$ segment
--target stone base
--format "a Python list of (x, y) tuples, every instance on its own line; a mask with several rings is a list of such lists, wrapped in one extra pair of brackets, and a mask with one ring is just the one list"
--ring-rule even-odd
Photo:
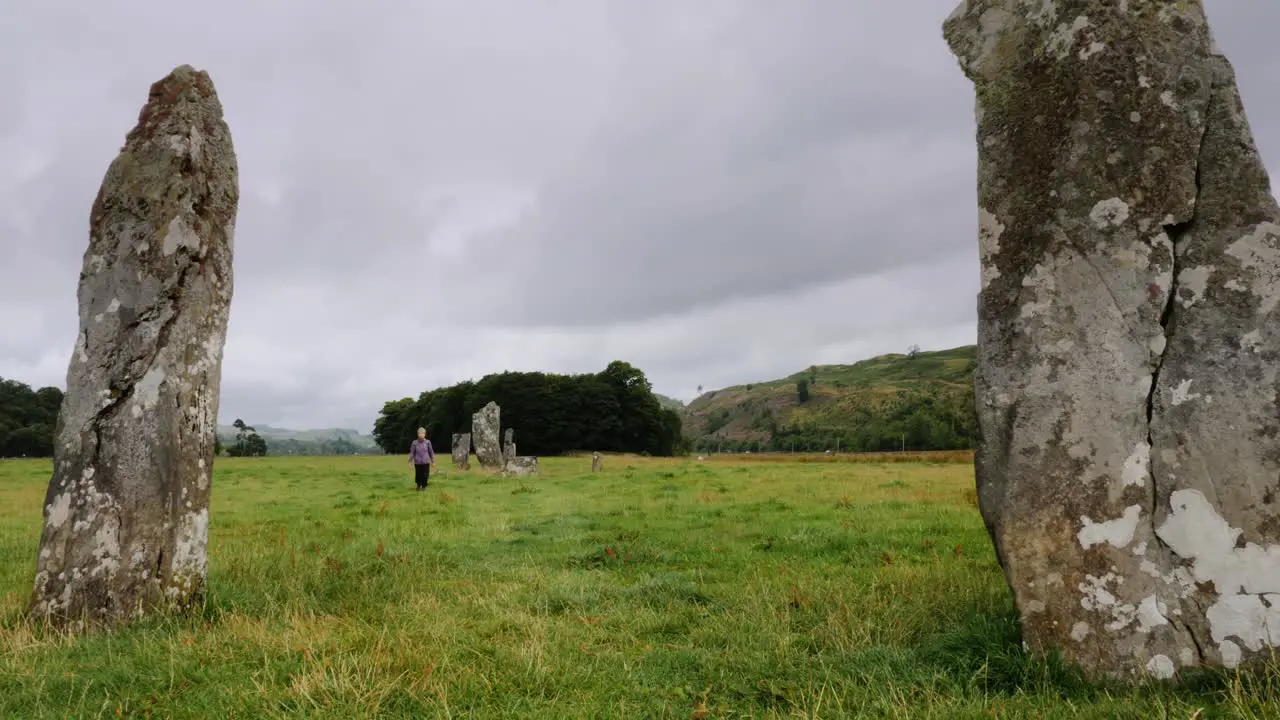
[(524, 476), (530, 476), (539, 474), (538, 463), (538, 458), (531, 456), (518, 456), (509, 459), (506, 463), (503, 471), (504, 475), (521, 477)]

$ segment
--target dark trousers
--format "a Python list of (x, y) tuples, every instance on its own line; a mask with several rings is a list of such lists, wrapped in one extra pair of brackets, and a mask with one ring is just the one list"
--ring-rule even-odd
[(427, 487), (431, 468), (430, 464), (415, 464), (415, 481), (418, 488), (422, 489)]

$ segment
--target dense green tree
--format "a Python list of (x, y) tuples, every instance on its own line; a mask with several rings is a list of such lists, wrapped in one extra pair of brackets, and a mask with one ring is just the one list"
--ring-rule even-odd
[(798, 402), (802, 404), (808, 401), (810, 397), (809, 392), (809, 381), (801, 378), (796, 385)]
[(386, 453), (407, 453), (418, 427), (425, 427), (439, 451), (447, 453), (454, 433), (470, 432), (472, 415), (490, 400), (500, 405), (502, 429), (515, 428), (517, 448), (533, 455), (553, 455), (574, 450), (600, 450), (670, 455), (685, 449), (679, 412), (663, 407), (642, 371), (627, 363), (617, 360), (597, 374), (563, 375), (534, 372), (505, 372), (425, 392), (416, 399), (404, 398), (385, 403), (373, 429), (374, 439)]
[(44, 387), (34, 391), (29, 385), (12, 380), (0, 379), (0, 457), (50, 457), (53, 453), (54, 434), (63, 397), (62, 391), (54, 387)]

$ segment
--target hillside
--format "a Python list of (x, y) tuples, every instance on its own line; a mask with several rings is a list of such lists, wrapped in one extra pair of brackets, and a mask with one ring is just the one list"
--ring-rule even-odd
[(819, 450), (839, 448), (855, 450), (922, 450), (972, 447), (976, 436), (972, 399), (972, 370), (975, 357), (975, 345), (939, 351), (883, 355), (849, 365), (812, 366), (781, 379), (729, 387), (705, 393), (689, 403), (682, 415), (684, 432), (697, 449), (800, 449)]
[(658, 393), (653, 393), (660, 405), (665, 408), (669, 408), (678, 412), (684, 411), (685, 407), (684, 403), (677, 399), (666, 396)]
[[(269, 454), (348, 454), (353, 451), (364, 452), (376, 450), (377, 446), (372, 436), (360, 434), (357, 430), (345, 428), (335, 428), (300, 430), (294, 430), (263, 425), (254, 425), (254, 430), (267, 442)], [(228, 446), (235, 442), (236, 429), (229, 425), (219, 425), (217, 431), (218, 436), (222, 443)]]

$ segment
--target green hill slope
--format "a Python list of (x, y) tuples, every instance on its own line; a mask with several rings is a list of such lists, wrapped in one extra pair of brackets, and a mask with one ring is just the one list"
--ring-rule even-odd
[(697, 449), (821, 450), (839, 448), (861, 451), (892, 450), (941, 450), (973, 447), (976, 437), (976, 423), (973, 415), (972, 378), (976, 347), (971, 345), (942, 351), (884, 355), (849, 365), (813, 366), (781, 379), (708, 391), (688, 404), (682, 416), (684, 431)]

